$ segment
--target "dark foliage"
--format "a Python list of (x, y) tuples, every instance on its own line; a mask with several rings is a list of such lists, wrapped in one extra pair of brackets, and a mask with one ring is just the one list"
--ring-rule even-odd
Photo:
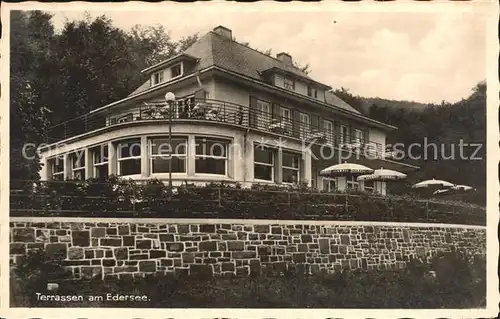
[(11, 193), (11, 215), (55, 216), (124, 217), (149, 217), (194, 218), (200, 217), (256, 219), (329, 220), (393, 221), (408, 222), (434, 222), (484, 225), (486, 216), (484, 207), (458, 202), (430, 201), (408, 196), (382, 196), (361, 192), (350, 192), (328, 193), (316, 192), (302, 185), (287, 187), (256, 185), (249, 189), (234, 185), (222, 183), (211, 183), (201, 186), (186, 183), (170, 192), (169, 187), (159, 180), (148, 180), (144, 185), (132, 180), (120, 179), (114, 175), (98, 181), (94, 179), (84, 181), (51, 181), (40, 183), (36, 188)]
[[(60, 274), (65, 274), (64, 268), (56, 266), (58, 262), (48, 259), (42, 251), (30, 256), (12, 270), (17, 275), (11, 279), (11, 290), (14, 285), (18, 288), (11, 296), (11, 306), (48, 307), (132, 307), (163, 308), (177, 307), (216, 308), (349, 308), (476, 308), (485, 307), (486, 293), (486, 263), (483, 257), (464, 254), (453, 251), (437, 256), (432, 263), (425, 264), (415, 260), (409, 264), (407, 268), (400, 270), (349, 271), (332, 274), (305, 275), (303, 265), (289, 265), (285, 273), (272, 273), (255, 277), (204, 278), (167, 275), (148, 275), (144, 278), (116, 279), (73, 280), (69, 281)], [(33, 296), (37, 292), (52, 294), (45, 289), (46, 282), (57, 282), (60, 286), (57, 295), (105, 296), (111, 294), (147, 296), (148, 301), (125, 302), (102, 301), (66, 302), (44, 302), (22, 297)]]

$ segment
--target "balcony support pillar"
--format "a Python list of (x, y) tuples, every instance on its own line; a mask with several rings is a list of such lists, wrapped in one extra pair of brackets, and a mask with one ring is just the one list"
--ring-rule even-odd
[(187, 166), (187, 175), (190, 176), (194, 176), (195, 174), (195, 170), (196, 158), (195, 160), (196, 152), (196, 143), (195, 138), (193, 135), (189, 135), (187, 143), (188, 143), (187, 147), (188, 149)]
[(147, 136), (141, 136), (141, 177), (142, 179), (146, 179), (149, 175), (149, 173), (148, 146)]
[(71, 164), (72, 164), (69, 157), (69, 154), (63, 154), (64, 171), (63, 175), (65, 180), (72, 178), (72, 168)]
[(303, 169), (302, 178), (302, 182), (307, 182), (307, 186), (310, 187), (312, 186), (312, 156), (311, 151), (310, 149), (306, 149), (303, 153), (302, 163), (303, 163), (302, 167)]
[(111, 175), (117, 175), (117, 156), (114, 144), (113, 142), (108, 142), (108, 174)]
[(85, 173), (85, 177), (86, 179), (94, 177), (93, 165), (93, 161), (91, 157), (93, 155), (87, 147), (84, 151), (84, 161)]

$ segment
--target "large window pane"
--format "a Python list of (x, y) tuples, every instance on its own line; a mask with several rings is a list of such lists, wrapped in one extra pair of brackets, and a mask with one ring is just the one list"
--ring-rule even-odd
[[(169, 171), (169, 159), (163, 158), (153, 158), (152, 161), (152, 173), (168, 173)], [(184, 158), (172, 157), (172, 163), (171, 172), (176, 173), (185, 173), (186, 171), (186, 162)]]
[(119, 161), (119, 171), (120, 175), (124, 176), (129, 175), (140, 174), (141, 172), (141, 163), (140, 159), (126, 159), (128, 160), (123, 160)]
[(64, 172), (64, 161), (63, 157), (57, 157), (51, 160), (51, 161), (53, 173), (60, 173)]
[(84, 167), (85, 159), (85, 155), (83, 151), (78, 151), (78, 152), (71, 154), (72, 168), (79, 168)]
[(118, 145), (118, 150), (119, 158), (124, 158), (140, 156), (141, 154), (141, 143), (139, 139), (133, 139), (135, 140), (131, 140), (120, 142)]
[(95, 170), (94, 170), (96, 179), (97, 178), (102, 178), (107, 177), (109, 173), (108, 170), (108, 165), (97, 165), (99, 166), (95, 166)]
[(298, 183), (298, 171), (296, 170), (288, 169), (284, 168), (283, 170), (283, 174), (282, 179), (284, 183)]
[(227, 148), (228, 142), (226, 141), (213, 139), (197, 138), (195, 139), (196, 147), (196, 155), (201, 155), (221, 157), (227, 157)]
[(264, 149), (260, 147), (255, 147), (254, 152), (254, 162), (262, 163), (273, 164), (273, 158), (274, 154), (272, 150), (268, 149)]
[(283, 152), (283, 165), (284, 167), (299, 168), (299, 165), (300, 155), (291, 153)]
[(271, 166), (255, 164), (254, 167), (254, 179), (270, 181), (273, 181), (273, 167)]
[(73, 172), (73, 179), (80, 180), (82, 181), (85, 180), (85, 170), (78, 170)]
[(92, 150), (94, 162), (94, 164), (99, 163), (103, 163), (108, 161), (108, 145), (106, 144), (93, 148)]
[(226, 159), (222, 159), (205, 157), (206, 158), (198, 158), (196, 159), (195, 168), (195, 173), (217, 174), (218, 175), (226, 175)]
[(158, 138), (150, 139), (151, 154), (156, 155), (167, 155), (171, 153), (174, 154), (186, 154), (186, 150), (187, 140), (184, 138), (172, 138), (171, 143), (169, 143), (168, 137), (166, 138)]

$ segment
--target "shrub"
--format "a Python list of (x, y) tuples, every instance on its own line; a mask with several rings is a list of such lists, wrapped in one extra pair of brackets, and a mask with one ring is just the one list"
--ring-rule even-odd
[[(67, 211), (69, 215), (88, 216), (115, 216), (120, 213), (139, 216), (176, 217), (196, 217), (203, 216), (225, 218), (282, 219), (362, 220), (367, 221), (432, 222), (475, 224), (485, 225), (485, 211), (482, 207), (446, 202), (417, 200), (412, 196), (380, 196), (375, 194), (357, 191), (330, 193), (316, 192), (305, 185), (285, 186), (254, 184), (250, 189), (222, 182), (214, 182), (201, 186), (186, 183), (176, 188), (172, 195), (162, 181), (155, 179), (149, 180), (144, 184), (139, 184), (132, 180), (119, 179), (116, 175), (100, 180), (74, 181), (66, 183), (53, 181), (47, 182), (37, 189), (37, 195), (43, 195), (41, 201), (28, 201), (35, 208), (44, 212), (37, 215), (61, 215), (60, 211)], [(30, 210), (18, 196), (11, 196), (11, 207)]]
[(11, 303), (21, 306), (35, 306), (39, 303), (35, 293), (45, 293), (47, 290), (47, 283), (53, 282), (57, 283), (71, 278), (72, 273), (62, 266), (62, 262), (65, 257), (61, 254), (48, 255), (43, 249), (31, 250), (17, 265), (11, 267), (11, 286), (18, 290), (11, 294)]
[[(428, 308), (474, 308), (485, 307), (486, 293), (486, 264), (484, 256), (472, 256), (462, 251), (453, 251), (441, 254), (428, 263), (415, 259), (404, 269), (398, 270), (344, 271), (332, 274), (322, 273), (306, 276), (303, 264), (291, 265), (281, 274), (270, 272), (260, 276), (244, 277), (225, 277), (211, 278), (183, 277), (162, 274), (147, 275), (143, 278), (123, 278), (103, 281), (99, 279), (66, 281), (67, 273), (60, 265), (60, 259), (50, 259), (42, 250), (30, 255), (12, 270), (11, 285), (12, 306), (75, 307), (87, 306), (98, 307), (127, 307), (170, 308), (174, 307), (255, 308), (409, 308), (417, 309)], [(92, 304), (86, 303), (38, 303), (34, 297), (36, 292), (45, 292), (46, 282), (60, 282), (59, 295), (100, 295), (104, 296), (108, 293), (126, 295), (147, 296), (150, 300), (146, 302), (100, 302)]]

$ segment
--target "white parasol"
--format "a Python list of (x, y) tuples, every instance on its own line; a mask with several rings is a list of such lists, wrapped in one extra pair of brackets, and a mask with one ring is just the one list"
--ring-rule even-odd
[(362, 175), (357, 178), (357, 181), (391, 181), (404, 179), (408, 176), (407, 175), (397, 171), (386, 169), (381, 168), (374, 171), (373, 174), (367, 175)]
[(413, 185), (412, 188), (426, 188), (433, 187), (450, 188), (454, 186), (455, 185), (451, 183), (446, 181), (433, 179), (431, 180), (429, 180), (423, 181)]
[(474, 190), (474, 188), (470, 186), (464, 185), (454, 185), (451, 189), (459, 191), (470, 191)]
[(320, 176), (340, 176), (358, 174), (369, 174), (373, 172), (373, 169), (367, 167), (359, 164), (351, 163), (344, 163), (333, 165), (320, 171)]

